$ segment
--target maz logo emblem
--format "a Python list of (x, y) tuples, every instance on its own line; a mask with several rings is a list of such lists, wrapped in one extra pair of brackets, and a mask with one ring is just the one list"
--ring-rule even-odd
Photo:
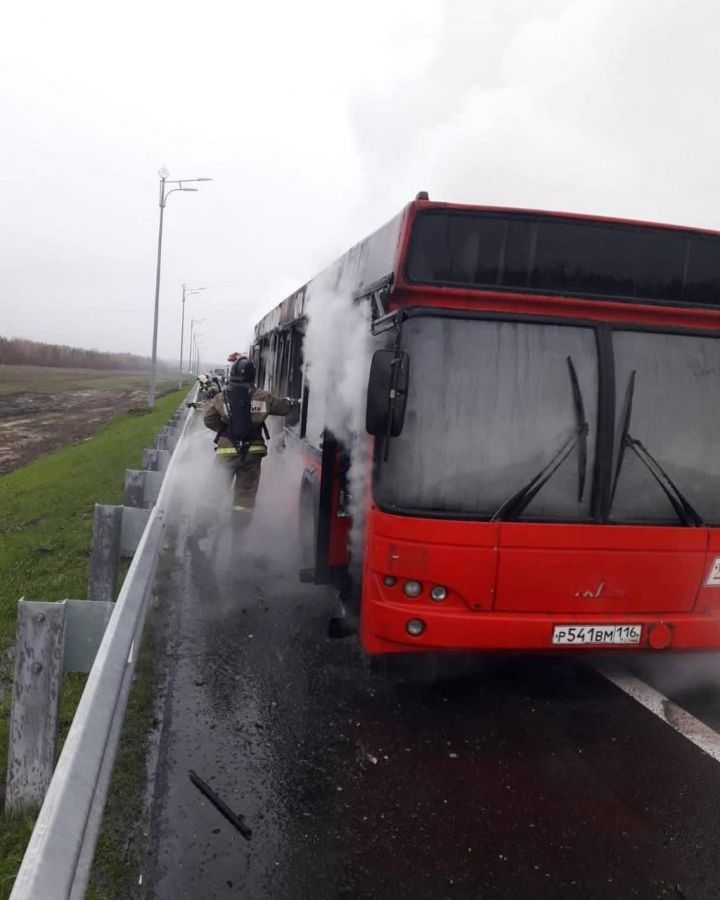
[[(621, 599), (625, 597), (625, 592), (617, 589), (607, 589), (604, 581), (598, 585), (596, 589), (588, 589), (581, 591), (576, 591), (574, 595), (576, 598), (589, 599), (597, 599), (604, 598)], [(720, 568), (720, 557), (718, 563)]]

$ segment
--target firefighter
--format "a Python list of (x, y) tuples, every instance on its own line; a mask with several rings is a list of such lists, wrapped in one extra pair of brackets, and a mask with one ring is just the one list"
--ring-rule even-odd
[(222, 389), (219, 377), (214, 374), (209, 380), (206, 390), (206, 395), (208, 400), (213, 399), (217, 394), (221, 393)]
[(286, 416), (299, 401), (276, 397), (254, 385), (255, 367), (247, 357), (240, 356), (232, 364), (228, 381), (223, 390), (207, 402), (204, 412), (204, 424), (216, 433), (216, 458), (228, 467), (230, 479), (234, 478), (233, 497), (233, 512), (246, 517), (253, 510), (260, 479), (262, 459), (267, 455), (265, 440), (267, 430), (264, 423), (268, 415)]
[(199, 387), (198, 395), (199, 399), (207, 399), (207, 389), (209, 380), (206, 374), (202, 374), (198, 376), (197, 380)]

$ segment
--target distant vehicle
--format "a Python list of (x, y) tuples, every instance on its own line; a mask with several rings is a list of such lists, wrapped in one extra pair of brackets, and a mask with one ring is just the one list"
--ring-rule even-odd
[[(335, 282), (348, 278), (355, 302), (369, 304), (376, 347), (369, 379), (366, 418), (372, 449), (372, 476), (364, 497), (352, 499), (365, 508), (361, 583), (358, 587), (361, 645), (371, 654), (426, 650), (699, 649), (720, 647), (720, 234), (704, 230), (574, 214), (437, 203), (420, 194), (398, 216), (340, 258), (330, 270)], [(301, 450), (297, 481), (303, 524), (313, 535), (315, 581), (342, 584), (349, 567), (344, 449), (331, 434), (308, 433), (308, 415), (326, 400), (308, 393), (303, 346), (307, 293), (326, 273), (285, 300), (255, 327), (255, 360), (267, 385), (276, 393), (305, 398), (301, 414), (285, 428)]]

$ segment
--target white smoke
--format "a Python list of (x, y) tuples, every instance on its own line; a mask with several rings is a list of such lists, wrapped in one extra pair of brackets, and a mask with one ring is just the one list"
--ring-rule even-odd
[(368, 488), (368, 437), (365, 431), (365, 411), (367, 387), (373, 342), (370, 332), (370, 311), (368, 302), (353, 300), (351, 285), (357, 284), (356, 269), (362, 259), (359, 253), (352, 256), (342, 271), (335, 267), (309, 284), (306, 302), (307, 324), (304, 348), (310, 393), (307, 415), (307, 437), (316, 447), (325, 428), (329, 429), (344, 445), (350, 456), (348, 483), (350, 495), (350, 513), (353, 519), (350, 543), (353, 557), (358, 561), (364, 522), (364, 501)]
[(290, 449), (279, 445), (283, 440), (281, 434), (273, 437), (268, 446), (269, 454), (262, 462), (260, 483), (251, 522), (241, 547), (244, 560), (256, 566), (267, 565), (270, 578), (286, 578), (296, 584), (300, 562), (298, 512), (299, 474), (300, 470), (294, 453), (286, 451)]
[(281, 437), (270, 442), (268, 457), (262, 461), (261, 480), (254, 511), (245, 526), (232, 512), (233, 493), (232, 472), (223, 459), (215, 456), (213, 444), (213, 432), (204, 427), (201, 408), (196, 411), (176, 466), (168, 520), (177, 536), (176, 551), (189, 560), (195, 588), (203, 599), (205, 617), (220, 619), (236, 616), (239, 605), (252, 605), (257, 599), (249, 596), (242, 600), (248, 584), (261, 582), (265, 593), (286, 591), (288, 584), (296, 584), (300, 560), (296, 498), (299, 484), (297, 460), (285, 452), (279, 452)]
[[(203, 426), (201, 403), (189, 426), (187, 441), (177, 462), (173, 487), (173, 515), (169, 518), (176, 523), (181, 516), (191, 534), (195, 534), (216, 517), (222, 506), (221, 500), (228, 490), (227, 472), (215, 459), (213, 440), (213, 433)], [(227, 512), (229, 517), (229, 503)]]
[(333, 276), (322, 277), (308, 287), (307, 310), (308, 320), (304, 348), (310, 392), (307, 425), (307, 434), (312, 443), (317, 443), (324, 429), (328, 427), (339, 440), (349, 444), (363, 428), (364, 416), (364, 402), (372, 345), (369, 329), (368, 305), (354, 302), (348, 285), (352, 279), (346, 276), (335, 286)]
[[(303, 350), (309, 394), (308, 398), (306, 436), (312, 445), (319, 448), (324, 430), (330, 430), (349, 453), (350, 467), (347, 476), (350, 514), (353, 522), (350, 539), (351, 555), (355, 562), (359, 561), (364, 522), (364, 504), (369, 486), (369, 439), (365, 431), (365, 403), (373, 341), (370, 331), (370, 311), (368, 302), (353, 300), (352, 290), (357, 283), (364, 250), (361, 246), (344, 258), (342, 268), (338, 263), (308, 285), (305, 306), (307, 321)], [(273, 548), (273, 558), (279, 556), (287, 563), (280, 568), (296, 574), (299, 559), (297, 511), (293, 500), (299, 495), (298, 466), (293, 454), (274, 451), (284, 445), (282, 431), (271, 421), (270, 455), (264, 461), (257, 503), (244, 545), (242, 565), (267, 555), (269, 546)], [(213, 458), (212, 435), (202, 425), (199, 409), (179, 475), (179, 494), (194, 538), (203, 533), (204, 519), (209, 518), (215, 528), (224, 516), (229, 519), (229, 495), (232, 489), (225, 469)], [(268, 347), (264, 362), (264, 386), (269, 387), (269, 373), (274, 370), (273, 352)], [(225, 569), (224, 557), (230, 554), (221, 553), (214, 568)], [(200, 550), (209, 550), (209, 538), (200, 537)]]

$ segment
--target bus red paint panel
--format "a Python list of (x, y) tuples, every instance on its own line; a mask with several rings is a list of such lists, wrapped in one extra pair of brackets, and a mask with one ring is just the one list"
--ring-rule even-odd
[(517, 315), (554, 316), (590, 321), (634, 324), (639, 323), (661, 327), (720, 328), (720, 311), (703, 308), (678, 308), (656, 306), (649, 303), (639, 306), (597, 298), (592, 299), (538, 294), (530, 296), (509, 291), (501, 293), (479, 288), (471, 291), (458, 287), (416, 285), (411, 288), (398, 286), (392, 296), (390, 306), (394, 309), (411, 306), (439, 309), (460, 309)]
[[(411, 604), (386, 604), (368, 596), (361, 624), (361, 642), (367, 653), (404, 653), (424, 651), (479, 651), (502, 650), (572, 652), (590, 649), (614, 652), (645, 650), (651, 648), (647, 637), (654, 626), (666, 623), (671, 633), (670, 650), (699, 650), (716, 649), (720, 644), (720, 614), (689, 613), (662, 617), (648, 614), (628, 615), (613, 614), (612, 624), (642, 625), (642, 638), (639, 645), (593, 647), (552, 644), (553, 627), (561, 625), (604, 625), (599, 616), (571, 614), (477, 613), (419, 609)], [(420, 616), (427, 627), (419, 638), (410, 637), (405, 629), (407, 620)]]
[[(452, 606), (475, 610), (487, 610), (492, 607), (497, 567), (497, 525), (490, 523), (463, 523), (398, 517), (372, 510), (368, 521), (365, 579), (366, 589), (383, 602), (403, 601), (403, 583), (408, 580), (420, 581), (423, 591), (415, 603), (435, 605), (429, 596), (433, 586), (444, 586), (449, 595), (442, 605), (444, 609)], [(388, 587), (382, 581), (386, 575), (398, 579), (394, 586)]]
[(609, 526), (502, 523), (500, 531), (500, 545), (495, 610), (531, 612), (587, 612), (601, 615), (621, 612), (683, 612), (693, 609), (706, 565), (707, 530), (669, 527)]

